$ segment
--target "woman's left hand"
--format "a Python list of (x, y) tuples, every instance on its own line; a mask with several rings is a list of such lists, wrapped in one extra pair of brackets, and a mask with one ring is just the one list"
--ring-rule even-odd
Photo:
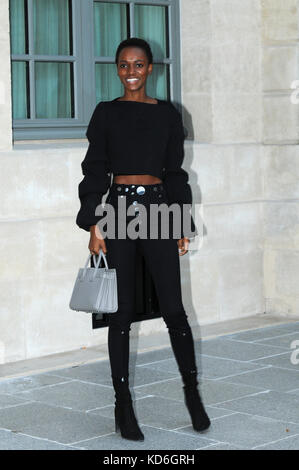
[(186, 237), (184, 237), (177, 241), (179, 250), (179, 255), (181, 256), (187, 253), (188, 251), (189, 243), (189, 239)]

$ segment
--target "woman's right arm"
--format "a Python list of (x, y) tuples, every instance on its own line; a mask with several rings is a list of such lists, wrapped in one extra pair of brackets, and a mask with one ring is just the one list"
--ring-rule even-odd
[(106, 134), (105, 130), (106, 120), (104, 102), (99, 102), (93, 113), (86, 132), (89, 143), (88, 149), (84, 159), (81, 164), (82, 172), (84, 176), (78, 187), (78, 193), (81, 204), (81, 206), (76, 218), (76, 224), (83, 229), (90, 232), (89, 250), (98, 254), (100, 247), (106, 254), (106, 249), (105, 242), (96, 224), (104, 216), (95, 215), (96, 207), (101, 203), (103, 195), (108, 191), (111, 180), (111, 176), (109, 170), (106, 143)]
[(90, 238), (88, 248), (91, 253), (95, 254), (99, 254), (99, 250), (101, 249), (104, 253), (106, 256), (107, 250), (106, 245), (101, 233), (97, 225), (94, 225), (90, 227)]

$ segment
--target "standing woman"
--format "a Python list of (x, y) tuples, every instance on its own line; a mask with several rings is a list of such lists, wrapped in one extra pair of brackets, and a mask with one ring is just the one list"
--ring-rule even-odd
[[(110, 189), (106, 200), (115, 209), (116, 219), (120, 200), (126, 207), (135, 208), (135, 215), (127, 215), (122, 219), (126, 226), (135, 219), (140, 210), (139, 203), (146, 209), (146, 220), (152, 205), (179, 203), (181, 208), (184, 204), (192, 204), (192, 193), (188, 181), (188, 175), (181, 167), (184, 157), (184, 132), (181, 115), (171, 102), (152, 98), (146, 95), (146, 79), (152, 73), (153, 63), (151, 48), (147, 42), (138, 38), (131, 38), (120, 43), (117, 49), (115, 59), (118, 75), (124, 87), (124, 95), (111, 101), (100, 101), (95, 108), (86, 133), (90, 145), (81, 166), (84, 177), (79, 186), (80, 209), (76, 221), (77, 225), (90, 233), (89, 249), (92, 254), (99, 254), (101, 249), (106, 256), (109, 267), (116, 269), (118, 288), (118, 311), (108, 315), (108, 347), (112, 381), (115, 392), (115, 431), (120, 429), (122, 437), (134, 440), (143, 440), (144, 436), (139, 427), (134, 413), (129, 386), (129, 333), (135, 306), (135, 257), (137, 247), (141, 250), (153, 279), (158, 298), (160, 310), (168, 330), (172, 347), (184, 385), (185, 403), (189, 411), (194, 429), (200, 432), (210, 427), (210, 421), (202, 403), (198, 389), (197, 372), (193, 336), (182, 301), (179, 256), (188, 252), (189, 239), (181, 229), (179, 238), (171, 232), (168, 238), (158, 236), (134, 237), (110, 236), (109, 226), (105, 237), (101, 223), (104, 216), (95, 214), (96, 207), (101, 203), (103, 195)], [(198, 233), (190, 214), (192, 231), (191, 236)], [(148, 221), (141, 218), (140, 226)], [(111, 185), (111, 172), (114, 180)]]

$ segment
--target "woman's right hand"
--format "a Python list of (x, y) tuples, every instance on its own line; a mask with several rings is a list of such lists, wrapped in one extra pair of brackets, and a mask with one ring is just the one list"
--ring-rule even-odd
[(100, 250), (102, 250), (106, 256), (107, 251), (105, 241), (103, 238), (101, 233), (97, 225), (94, 225), (90, 227), (90, 239), (88, 247), (90, 253), (94, 254), (99, 255)]

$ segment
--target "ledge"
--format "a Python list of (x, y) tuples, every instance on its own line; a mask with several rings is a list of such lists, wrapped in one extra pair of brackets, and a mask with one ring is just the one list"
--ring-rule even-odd
[(76, 148), (85, 148), (88, 144), (88, 139), (60, 139), (58, 140), (32, 140), (14, 141), (12, 150), (27, 150), (48, 149), (52, 149), (59, 148), (63, 149)]

